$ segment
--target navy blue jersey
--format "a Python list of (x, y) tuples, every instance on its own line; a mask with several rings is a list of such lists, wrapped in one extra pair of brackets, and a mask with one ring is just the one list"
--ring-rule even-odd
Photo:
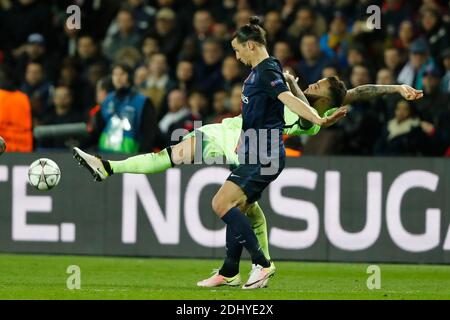
[[(281, 65), (277, 59), (270, 57), (257, 64), (244, 82), (242, 90), (242, 116), (243, 120), (242, 129), (245, 135), (245, 140), (241, 140), (239, 151), (245, 158), (248, 162), (248, 156), (254, 151), (253, 147), (257, 148), (258, 152), (258, 159), (270, 158), (284, 156), (284, 146), (282, 140), (282, 132), (284, 125), (284, 104), (277, 98), (280, 93), (289, 90), (286, 84), (282, 71)], [(247, 134), (248, 130), (255, 129), (257, 140), (250, 143), (249, 137), (253, 134)], [(275, 154), (270, 154), (274, 147), (271, 139), (276, 142), (279, 153)], [(260, 148), (265, 144), (266, 148), (262, 153)], [(271, 134), (275, 132), (277, 136), (272, 138)], [(260, 141), (261, 138), (268, 141)]]

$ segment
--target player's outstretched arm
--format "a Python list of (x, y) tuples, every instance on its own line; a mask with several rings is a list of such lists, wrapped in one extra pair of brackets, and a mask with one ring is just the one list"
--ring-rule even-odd
[(318, 115), (317, 111), (296, 97), (289, 91), (284, 91), (278, 95), (278, 99), (284, 103), (289, 109), (301, 117), (315, 124), (322, 126), (328, 126), (334, 123), (345, 116), (348, 110), (344, 107), (337, 109), (336, 112), (329, 116), (322, 118)]
[(423, 97), (423, 91), (416, 89), (404, 84), (402, 85), (381, 85), (367, 84), (348, 90), (346, 96), (344, 100), (343, 105), (350, 104), (357, 101), (364, 101), (379, 97), (388, 94), (398, 93), (402, 95), (406, 100), (414, 100), (419, 99)]

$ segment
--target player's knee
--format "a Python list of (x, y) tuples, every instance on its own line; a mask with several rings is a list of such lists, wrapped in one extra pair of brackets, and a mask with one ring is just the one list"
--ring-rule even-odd
[(212, 208), (215, 213), (220, 217), (221, 217), (227, 213), (230, 208), (229, 204), (219, 195), (215, 195), (212, 201)]

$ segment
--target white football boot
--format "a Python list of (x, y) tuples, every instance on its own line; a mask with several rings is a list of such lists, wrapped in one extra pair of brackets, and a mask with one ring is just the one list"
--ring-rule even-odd
[(276, 270), (275, 266), (273, 262), (271, 262), (270, 266), (266, 268), (264, 268), (260, 265), (258, 265), (252, 264), (252, 269), (250, 273), (250, 276), (247, 282), (243, 285), (242, 289), (255, 289), (268, 287), (267, 286), (269, 278), (273, 276), (274, 275)]
[(109, 177), (109, 175), (104, 166), (102, 162), (101, 158), (91, 155), (87, 153), (76, 147), (73, 150), (73, 157), (77, 160), (79, 164), (85, 167), (89, 171), (96, 181), (103, 181)]
[(213, 275), (209, 278), (198, 282), (196, 286), (203, 287), (216, 287), (225, 285), (230, 286), (239, 286), (241, 283), (241, 278), (239, 273), (233, 277), (226, 277), (222, 275), (219, 274), (219, 269), (214, 269), (213, 271)]

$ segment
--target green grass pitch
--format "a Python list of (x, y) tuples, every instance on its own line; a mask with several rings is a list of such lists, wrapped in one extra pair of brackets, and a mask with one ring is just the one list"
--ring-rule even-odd
[[(200, 288), (196, 287), (196, 282), (208, 276), (212, 268), (220, 266), (220, 260), (91, 257), (81, 256), (64, 256), (0, 254), (0, 299), (166, 299), (217, 299), (221, 300), (236, 299), (248, 300), (259, 299), (385, 299), (450, 299), (450, 266), (428, 265), (408, 265), (380, 264), (381, 272), (381, 289), (368, 290), (366, 283), (369, 276), (366, 271), (369, 264), (293, 262), (276, 262), (277, 274), (270, 280), (268, 288), (255, 290), (243, 290), (238, 287)], [(66, 285), (67, 278), (71, 275), (66, 272), (68, 265), (78, 265), (81, 270), (81, 289), (69, 290)], [(246, 260), (241, 262), (241, 275), (246, 281), (250, 267), (250, 262)]]

